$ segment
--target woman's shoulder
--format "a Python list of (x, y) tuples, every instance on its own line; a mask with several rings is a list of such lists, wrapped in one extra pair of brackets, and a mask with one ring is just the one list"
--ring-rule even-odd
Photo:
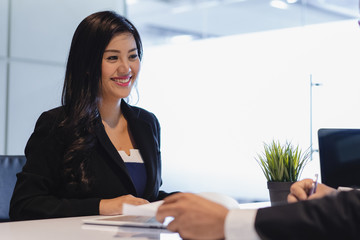
[(64, 120), (65, 114), (64, 108), (61, 106), (43, 112), (39, 117), (37, 120), (35, 127), (35, 129), (42, 128), (48, 129), (51, 128), (51, 129), (58, 125), (59, 125), (60, 122)]
[(158, 122), (158, 120), (154, 113), (151, 112), (143, 108), (136, 106), (130, 105), (126, 103), (125, 107), (124, 104), (122, 108), (122, 109), (127, 116), (127, 117), (132, 118), (134, 118), (148, 122)]
[(57, 131), (59, 123), (62, 121), (63, 110), (62, 107), (56, 107), (58, 108), (51, 109), (42, 113), (38, 119), (37, 119), (34, 130), (30, 138), (27, 143), (25, 151), (28, 151), (28, 149), (36, 148), (41, 143), (48, 144), (53, 140), (58, 138), (58, 131)]
[(60, 106), (46, 111), (45, 111), (40, 115), (39, 120), (42, 119), (46, 119), (57, 120), (62, 119), (59, 121), (62, 121), (65, 116), (64, 106)]
[(140, 107), (136, 106), (131, 106), (131, 107), (136, 114), (139, 118), (145, 118), (149, 117), (150, 118), (154, 118), (154, 117), (156, 118), (155, 114), (151, 112), (150, 111)]

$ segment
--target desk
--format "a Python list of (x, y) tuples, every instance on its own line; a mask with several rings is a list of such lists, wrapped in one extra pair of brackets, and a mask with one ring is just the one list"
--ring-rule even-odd
[[(180, 236), (176, 233), (171, 232), (165, 229), (155, 229), (137, 228), (125, 227), (103, 226), (83, 224), (81, 220), (98, 217), (96, 216), (86, 216), (84, 217), (80, 217), (62, 218), (41, 220), (21, 221), (16, 222), (0, 223), (0, 239), (9, 240), (89, 240), (107, 240), (111, 239), (120, 240), (127, 240), (131, 239), (142, 240), (181, 240)], [(240, 209), (252, 209), (262, 207), (266, 207), (271, 204), (267, 202), (239, 204)]]
[(109, 240), (107, 239), (124, 240), (132, 239), (141, 240), (181, 240), (178, 234), (162, 229), (154, 229), (136, 228), (122, 227), (106, 226), (86, 225), (82, 223), (82, 219), (93, 218), (97, 216), (87, 216), (85, 217), (80, 217), (62, 218), (42, 220), (21, 221), (5, 223), (0, 223), (0, 238), (6, 240), (84, 240)]

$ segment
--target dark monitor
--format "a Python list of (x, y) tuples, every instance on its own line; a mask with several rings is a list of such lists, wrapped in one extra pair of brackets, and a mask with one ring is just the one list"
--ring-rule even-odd
[(341, 186), (350, 187), (360, 187), (360, 129), (318, 129), (319, 152), (320, 160), (321, 178), (323, 183), (334, 188)]

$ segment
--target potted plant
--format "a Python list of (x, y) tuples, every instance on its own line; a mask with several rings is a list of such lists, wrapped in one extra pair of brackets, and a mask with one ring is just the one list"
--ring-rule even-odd
[(289, 193), (291, 184), (297, 181), (299, 178), (303, 169), (308, 162), (310, 158), (310, 147), (307, 151), (303, 152), (299, 149), (299, 146), (294, 146), (289, 142), (287, 142), (282, 146), (279, 141), (272, 140), (271, 144), (264, 144), (264, 151), (262, 154), (258, 154), (257, 160), (260, 165), (263, 172), (267, 180), (267, 186), (268, 186), (271, 204), (272, 206), (282, 204), (287, 201), (287, 196)]

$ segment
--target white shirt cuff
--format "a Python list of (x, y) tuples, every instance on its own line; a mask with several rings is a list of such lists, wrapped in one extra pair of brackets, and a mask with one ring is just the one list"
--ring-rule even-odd
[(256, 240), (260, 239), (257, 234), (254, 227), (255, 219), (257, 213), (257, 209), (231, 209), (227, 215), (225, 222), (225, 240)]
[(354, 188), (346, 187), (339, 186), (337, 189), (337, 191), (349, 191), (354, 190)]

